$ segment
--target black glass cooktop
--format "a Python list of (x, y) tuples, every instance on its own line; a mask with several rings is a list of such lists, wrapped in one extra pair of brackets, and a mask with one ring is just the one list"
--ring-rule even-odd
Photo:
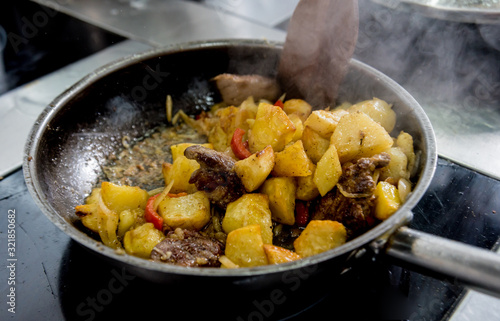
[[(452, 313), (464, 292), (464, 288), (450, 280), (446, 282), (395, 265), (382, 257), (366, 256), (355, 263), (353, 269), (342, 275), (325, 275), (312, 279), (305, 273), (292, 275), (276, 287), (243, 291), (227, 285), (205, 287), (201, 282), (166, 285), (156, 284), (140, 279), (126, 270), (109, 263), (74, 242), (50, 222), (36, 206), (27, 190), (21, 169), (0, 181), (0, 257), (3, 265), (15, 263), (15, 315), (7, 311), (6, 297), (9, 293), (8, 281), (10, 271), (1, 269), (1, 290), (3, 298), (0, 308), (2, 320), (114, 320), (122, 318), (138, 318), (142, 320), (161, 317), (169, 320), (215, 318), (222, 320), (321, 320), (326, 319), (345, 320), (444, 320)], [(435, 176), (427, 192), (414, 210), (415, 217), (410, 227), (488, 249), (495, 248), (500, 235), (500, 182), (440, 158)], [(15, 262), (8, 261), (7, 239), (8, 214), (15, 212)]]
[[(262, 320), (446, 320), (454, 311), (464, 292), (464, 288), (451, 280), (439, 280), (396, 265), (383, 257), (365, 256), (356, 262), (351, 270), (342, 275), (325, 275), (312, 279), (306, 273), (293, 275), (277, 287), (244, 291), (225, 285), (212, 285), (208, 288), (199, 282), (170, 285), (160, 285), (145, 281), (91, 253), (74, 242), (50, 222), (37, 207), (27, 191), (22, 172), (18, 170), (0, 181), (0, 264), (5, 267), (0, 269), (0, 320), (118, 320), (122, 318), (175, 320), (179, 319)], [(5, 68), (8, 79), (8, 90), (48, 73), (123, 39), (62, 14), (49, 11), (29, 1), (2, 3), (0, 24), (9, 33), (24, 36), (15, 48), (10, 42), (4, 51)], [(500, 182), (440, 158), (433, 182), (427, 192), (414, 210), (414, 219), (409, 227), (488, 249), (496, 248), (500, 234)], [(46, 15), (55, 15), (45, 24), (39, 19), (36, 37), (23, 18), (42, 17), (42, 13)], [(9, 251), (9, 235), (15, 235), (15, 248)], [(15, 260), (9, 261), (11, 251), (15, 254)], [(358, 56), (363, 57), (363, 52), (358, 51)]]
[(124, 39), (122, 37), (49, 8), (27, 0), (18, 0), (16, 1), (3, 1), (0, 10), (0, 60), (4, 60), (0, 64), (0, 95), (8, 91), (45, 75), (49, 73), (88, 56)]

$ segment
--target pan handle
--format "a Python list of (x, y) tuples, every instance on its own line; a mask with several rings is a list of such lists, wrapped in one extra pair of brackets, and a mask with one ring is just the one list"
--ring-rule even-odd
[(500, 254), (480, 248), (410, 229), (404, 226), (398, 229), (389, 239), (386, 245), (385, 252), (389, 256), (419, 269), (423, 269), (431, 274), (438, 274), (442, 276), (454, 278), (457, 281), (474, 289), (493, 296), (500, 297)]

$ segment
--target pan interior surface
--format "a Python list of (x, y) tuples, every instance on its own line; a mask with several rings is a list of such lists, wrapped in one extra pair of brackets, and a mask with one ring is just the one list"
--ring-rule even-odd
[(392, 103), (398, 117), (397, 126), (392, 134), (405, 130), (413, 136), (416, 150), (422, 151), (417, 183), (408, 200), (397, 213), (366, 233), (338, 248), (316, 256), (285, 264), (241, 269), (216, 269), (186, 268), (159, 263), (117, 253), (84, 233), (74, 210), (75, 206), (83, 204), (85, 198), (103, 175), (102, 166), (106, 164), (108, 155), (123, 149), (122, 140), (126, 135), (130, 141), (139, 139), (156, 127), (165, 123), (165, 102), (167, 94), (172, 96), (174, 112), (182, 109), (188, 114), (196, 115), (221, 99), (211, 79), (220, 73), (253, 74), (275, 77), (282, 44), (244, 40), (221, 40), (223, 41), (189, 43), (150, 51), (124, 58), (101, 68), (90, 74), (58, 97), (43, 111), (32, 130), (26, 145), (23, 169), (29, 191), (45, 215), (75, 241), (115, 262), (125, 265), (144, 277), (157, 280), (168, 275), (243, 277), (255, 275), (274, 274), (342, 257), (406, 222), (411, 211), (425, 191), (433, 175), (437, 157), (433, 130), (424, 112), (415, 100), (401, 87), (381, 73), (362, 63), (352, 60), (349, 71), (340, 88), (338, 102), (348, 101), (355, 102), (376, 97)]

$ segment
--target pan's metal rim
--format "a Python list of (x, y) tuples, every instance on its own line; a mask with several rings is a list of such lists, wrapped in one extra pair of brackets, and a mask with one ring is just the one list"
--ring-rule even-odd
[(387, 76), (363, 63), (352, 59), (351, 66), (363, 69), (374, 76), (413, 106), (419, 122), (424, 128), (424, 142), (426, 153), (424, 160), (422, 174), (416, 187), (404, 205), (392, 216), (369, 231), (339, 247), (323, 253), (297, 261), (276, 265), (261, 266), (252, 268), (228, 269), (208, 268), (188, 268), (171, 265), (163, 264), (119, 253), (114, 250), (91, 238), (64, 219), (54, 210), (43, 196), (43, 191), (39, 183), (34, 179), (36, 172), (36, 162), (32, 161), (32, 155), (36, 155), (39, 139), (50, 121), (65, 104), (91, 84), (116, 71), (141, 61), (176, 52), (194, 50), (204, 48), (212, 48), (232, 46), (262, 46), (272, 48), (282, 48), (283, 43), (260, 40), (235, 39), (221, 39), (221, 40), (189, 42), (150, 50), (122, 58), (101, 67), (87, 75), (56, 98), (42, 112), (32, 128), (25, 146), (25, 153), (23, 161), (23, 171), (27, 187), (35, 202), (50, 221), (54, 224), (73, 240), (87, 248), (103, 255), (108, 258), (136, 268), (143, 269), (150, 272), (157, 272), (169, 274), (231, 278), (237, 278), (284, 272), (302, 268), (323, 262), (350, 252), (367, 244), (377, 239), (385, 241), (387, 235), (408, 222), (411, 218), (411, 210), (418, 202), (427, 188), (433, 176), (437, 160), (437, 155), (435, 137), (431, 124), (425, 113), (416, 100), (398, 84)]

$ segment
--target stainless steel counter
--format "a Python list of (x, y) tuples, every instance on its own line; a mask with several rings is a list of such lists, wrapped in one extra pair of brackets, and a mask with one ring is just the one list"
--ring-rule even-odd
[(277, 23), (291, 16), (297, 0), (275, 2), (257, 1), (251, 3), (242, 1), (209, 1), (204, 5), (195, 2), (151, 0), (129, 0), (125, 1), (79, 0), (62, 1), (54, 0), (36, 0), (40, 3), (131, 39), (147, 43), (153, 46), (162, 46), (170, 44), (198, 40), (233, 38), (242, 38), (265, 39), (283, 41), (285, 35), (283, 31), (271, 28), (267, 21), (271, 23)]
[[(0, 101), (0, 150), (5, 151), (0, 160), (0, 176), (6, 175), (21, 166), (23, 149), (28, 132), (41, 110), (56, 96), (90, 71), (117, 58), (154, 47), (196, 40), (231, 38), (254, 38), (284, 41), (286, 33), (277, 26), (285, 26), (299, 0), (276, 1), (210, 0), (200, 2), (147, 0), (34, 0), (39, 3), (130, 39), (113, 46), (1, 96)], [(482, 94), (487, 94), (500, 89), (498, 79), (477, 75), (481, 88), (459, 107), (430, 98), (425, 92), (413, 92), (428, 114), (436, 132), (439, 155), (500, 180), (500, 105), (480, 106)], [(462, 301), (450, 319), (455, 321), (476, 320), (499, 320), (499, 311), (492, 311), (491, 306), (500, 306), (500, 300), (471, 291)], [(361, 11), (365, 3), (360, 1)], [(391, 9), (397, 9), (395, 4)]]

